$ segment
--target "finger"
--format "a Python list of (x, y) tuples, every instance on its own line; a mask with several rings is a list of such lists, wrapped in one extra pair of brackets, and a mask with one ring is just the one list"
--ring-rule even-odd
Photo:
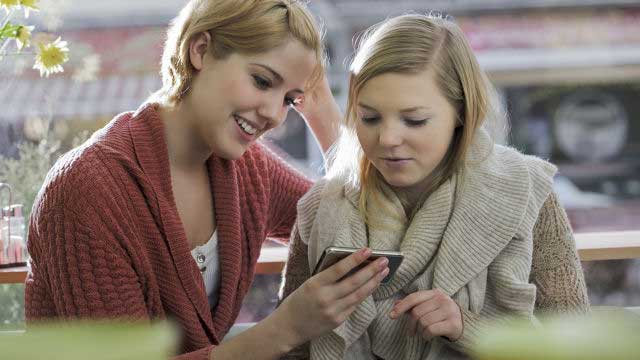
[(336, 294), (338, 298), (344, 297), (356, 291), (366, 284), (371, 280), (375, 280), (375, 286), (374, 288), (378, 286), (380, 281), (385, 278), (383, 277), (377, 281), (376, 278), (382, 275), (380, 274), (387, 269), (388, 263), (388, 258), (379, 258), (358, 271), (339, 282), (336, 288)]
[(375, 276), (371, 278), (364, 284), (342, 298), (338, 300), (338, 306), (347, 307), (356, 306), (360, 304), (377, 289), (380, 283), (388, 273), (390, 269), (386, 268)]
[(425, 302), (431, 299), (435, 294), (433, 290), (425, 290), (416, 292), (409, 295), (396, 304), (393, 309), (390, 313), (390, 318), (394, 319), (398, 317), (404, 313), (410, 310), (420, 303)]
[(437, 309), (426, 314), (419, 318), (419, 322), (423, 328), (427, 328), (432, 325), (446, 320), (449, 318), (449, 314), (441, 309)]
[(325, 284), (333, 284), (343, 277), (350, 271), (367, 260), (371, 254), (371, 250), (367, 248), (362, 248), (349, 256), (330, 267), (324, 270), (317, 275), (320, 283)]
[(416, 306), (410, 311), (410, 315), (408, 320), (406, 329), (409, 336), (414, 336), (419, 330), (417, 326), (420, 322), (420, 319), (427, 314), (434, 311), (438, 310), (438, 304), (431, 299)]

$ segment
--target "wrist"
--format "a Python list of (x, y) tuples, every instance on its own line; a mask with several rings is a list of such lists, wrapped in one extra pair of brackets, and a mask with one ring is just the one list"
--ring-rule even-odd
[(278, 345), (279, 350), (284, 354), (288, 353), (306, 341), (301, 335), (294, 325), (294, 324), (289, 315), (283, 307), (278, 308), (260, 323), (265, 326), (266, 331), (270, 333), (270, 338), (274, 340)]

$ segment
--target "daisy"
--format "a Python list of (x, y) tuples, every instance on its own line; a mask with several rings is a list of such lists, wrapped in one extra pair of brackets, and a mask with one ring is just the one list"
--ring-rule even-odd
[(54, 42), (43, 45), (42, 43), (38, 44), (39, 49), (35, 59), (35, 63), (33, 68), (40, 71), (40, 76), (45, 76), (47, 77), (51, 74), (62, 72), (64, 71), (62, 64), (69, 60), (68, 55), (69, 50), (67, 47), (67, 42), (58, 37)]

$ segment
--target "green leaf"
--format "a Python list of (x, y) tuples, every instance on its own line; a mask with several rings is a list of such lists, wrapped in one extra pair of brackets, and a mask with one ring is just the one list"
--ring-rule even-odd
[(13, 24), (10, 22), (6, 24), (5, 25), (5, 26), (0, 29), (0, 39), (3, 38), (16, 38), (18, 35), (18, 30), (23, 26), (21, 25)]

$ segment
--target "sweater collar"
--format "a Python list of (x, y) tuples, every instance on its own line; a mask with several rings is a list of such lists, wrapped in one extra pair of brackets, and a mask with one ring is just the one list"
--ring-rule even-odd
[(235, 301), (241, 265), (236, 256), (241, 250), (240, 239), (242, 232), (237, 226), (240, 213), (238, 201), (224, 201), (224, 209), (222, 198), (238, 199), (238, 186), (233, 162), (225, 160), (213, 155), (207, 161), (213, 196), (219, 242), (219, 253), (221, 272), (221, 279), (218, 305), (213, 318), (198, 268), (190, 254), (189, 244), (174, 199), (165, 130), (164, 125), (158, 113), (159, 104), (148, 103), (141, 106), (133, 115), (129, 124), (136, 155), (141, 167), (151, 182), (153, 194), (154, 215), (163, 226), (166, 243), (170, 250), (177, 274), (180, 279), (182, 287), (194, 306), (211, 341), (219, 344), (218, 335), (223, 333), (232, 319), (232, 305)]

